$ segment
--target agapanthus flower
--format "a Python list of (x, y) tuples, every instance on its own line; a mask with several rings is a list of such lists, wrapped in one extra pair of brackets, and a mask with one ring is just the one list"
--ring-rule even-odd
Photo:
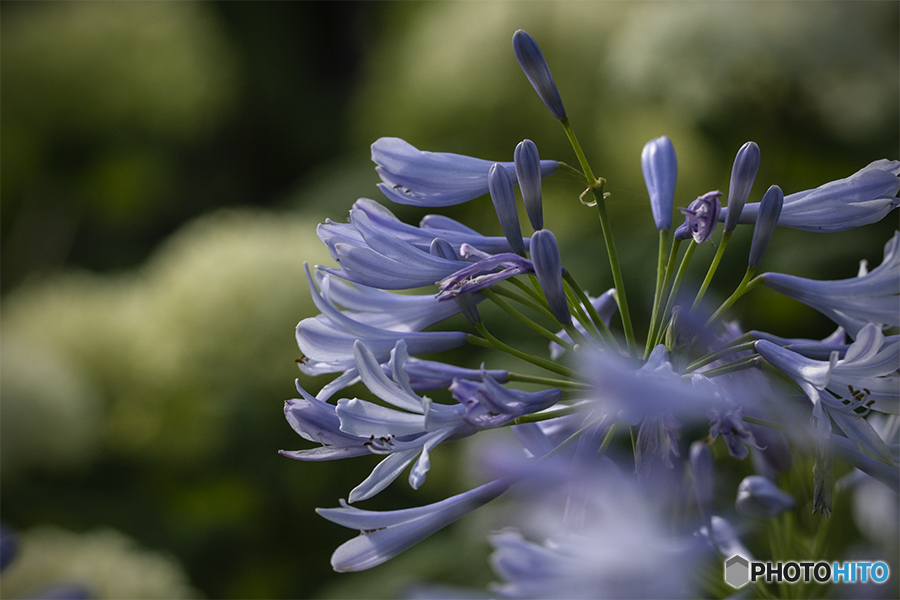
[(644, 146), (641, 156), (642, 169), (647, 189), (650, 196), (651, 208), (658, 231), (669, 230), (671, 226), (675, 187), (677, 178), (677, 160), (674, 148), (670, 139), (664, 135), (650, 141)]
[(527, 215), (534, 230), (543, 229), (542, 195), (541, 190), (541, 163), (536, 145), (531, 140), (525, 139), (516, 146), (514, 154), (515, 169)]
[(739, 149), (734, 162), (730, 181), (724, 229), (727, 232), (733, 231), (737, 225), (744, 206), (751, 190), (760, 162), (760, 151), (758, 145), (753, 142), (747, 142)]
[(481, 258), (480, 260), (463, 267), (437, 282), (440, 291), (437, 297), (440, 300), (447, 300), (463, 294), (472, 293), (491, 286), (504, 280), (517, 275), (535, 273), (532, 261), (513, 253), (506, 253), (491, 255), (480, 252), (464, 244), (462, 250), (464, 256)]
[(555, 118), (562, 120), (566, 118), (566, 113), (554, 80), (542, 52), (534, 39), (526, 32), (520, 29), (516, 31), (513, 37), (513, 45), (515, 56), (527, 78), (542, 101)]
[(760, 203), (752, 238), (748, 261), (749, 268), (756, 269), (761, 261), (770, 242), (779, 221), (779, 217), (782, 211), (784, 198), (782, 190), (778, 186), (774, 185), (768, 189)]
[(699, 244), (709, 240), (717, 225), (721, 206), (720, 200), (721, 192), (713, 191), (700, 196), (687, 207), (678, 209), (685, 215), (685, 222), (676, 229), (675, 236), (679, 239), (685, 239), (692, 236), (694, 241)]
[(525, 253), (517, 209), (512, 177), (509, 171), (502, 165), (496, 163), (489, 169), (488, 182), (490, 195), (502, 229), (514, 252), (521, 255)]
[(540, 229), (532, 236), (531, 253), (534, 271), (543, 290), (551, 311), (558, 321), (564, 325), (568, 325), (571, 321), (563, 283), (561, 260), (556, 239), (552, 232), (547, 229)]
[(744, 478), (739, 485), (735, 505), (736, 509), (743, 514), (759, 518), (772, 518), (794, 507), (796, 503), (793, 497), (779, 488), (776, 484), (767, 478), (757, 475), (752, 475)]
[[(830, 182), (815, 189), (799, 192), (785, 196), (783, 208), (777, 225), (808, 231), (827, 232), (842, 231), (877, 222), (900, 204), (897, 193), (900, 188), (900, 162), (883, 159), (873, 162), (848, 178)], [(749, 203), (744, 206), (738, 223), (749, 224), (755, 223), (760, 203)], [(721, 221), (728, 218), (727, 208), (721, 216)]]
[[(455, 205), (475, 199), (488, 193), (488, 172), (495, 162), (452, 153), (421, 151), (402, 139), (396, 138), (379, 138), (371, 147), (373, 161), (377, 165), (376, 170), (382, 180), (378, 186), (388, 199), (401, 204), (435, 207)], [(541, 178), (556, 172), (558, 161), (543, 160), (541, 164)], [(513, 162), (501, 163), (515, 176), (515, 166)]]

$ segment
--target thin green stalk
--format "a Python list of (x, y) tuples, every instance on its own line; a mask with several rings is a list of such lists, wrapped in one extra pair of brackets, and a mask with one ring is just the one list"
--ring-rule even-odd
[(701, 358), (688, 365), (685, 372), (690, 373), (719, 359), (734, 353), (749, 350), (755, 350), (755, 342), (748, 334), (744, 334), (719, 350)]
[(671, 290), (664, 310), (661, 315), (661, 319), (660, 326), (656, 333), (652, 348), (660, 343), (664, 329), (662, 325), (665, 321), (666, 315), (670, 314), (676, 298), (680, 286), (691, 258), (697, 246), (696, 242), (692, 239), (689, 244), (687, 250), (683, 256)]
[[(569, 286), (564, 286), (564, 291), (568, 301), (572, 309), (575, 313), (576, 318), (584, 325), (586, 331), (590, 329), (594, 329), (599, 339), (600, 336), (589, 317), (588, 317), (574, 293)], [(587, 336), (575, 327), (572, 322), (565, 330), (572, 336), (572, 332), (568, 331), (570, 327), (578, 335), (578, 343), (587, 342)], [(576, 339), (574, 336), (572, 339)]]
[[(574, 379), (579, 379), (578, 372), (548, 360), (533, 356), (510, 346), (502, 342), (487, 331), (483, 323), (478, 323), (475, 326), (484, 339), (480, 341), (486, 341), (493, 345), (494, 348), (512, 355), (525, 361), (562, 376)], [(483, 345), (478, 342), (477, 336), (469, 335), (467, 340), (478, 345)]]
[(663, 326), (662, 317), (666, 313), (660, 309), (665, 300), (675, 271), (675, 263), (682, 239), (674, 238), (665, 269), (665, 276), (656, 308), (657, 318), (651, 325), (651, 330), (648, 334), (647, 339), (647, 352), (645, 358), (653, 348), (659, 329)]
[(742, 416), (744, 422), (757, 425), (763, 426), (769, 428), (783, 431), (787, 429), (786, 425), (776, 422), (754, 417), (747, 415)]
[(599, 180), (594, 176), (575, 134), (569, 123), (568, 119), (566, 117), (560, 121), (577, 157), (584, 174), (587, 179), (587, 185), (592, 188), (599, 186), (602, 190), (602, 185), (606, 181)]
[(513, 423), (517, 424), (530, 423), (539, 422), (577, 413), (585, 409), (584, 405), (574, 405), (570, 406), (566, 406), (549, 410), (522, 416), (515, 419)]
[(744, 277), (733, 294), (719, 307), (706, 323), (707, 327), (715, 322), (743, 295), (757, 286), (762, 281), (758, 278), (752, 279), (755, 272), (755, 268), (749, 266)]
[(732, 231), (724, 231), (721, 241), (713, 260), (703, 281), (692, 306), (692, 310), (696, 309), (702, 300), (712, 280), (723, 255), (726, 246), (732, 234)]
[[(702, 372), (702, 375), (711, 378), (757, 366), (760, 361), (760, 357), (757, 353), (752, 356), (743, 358), (719, 367), (706, 371)], [(690, 376), (690, 374), (686, 374), (682, 376), (685, 377)]]
[(648, 331), (644, 354), (645, 359), (649, 356), (657, 318), (662, 290), (666, 260), (666, 252), (668, 245), (668, 230), (659, 230), (659, 247), (656, 283), (650, 323), (649, 322)]
[[(549, 304), (543, 295), (538, 293), (533, 289), (523, 282), (514, 277), (506, 280), (517, 287), (524, 292), (550, 313)], [(555, 317), (553, 317), (554, 321)]]
[(583, 172), (563, 162), (558, 162), (558, 170), (563, 171), (575, 176), (577, 178), (583, 183), (588, 184), (588, 182)]
[(597, 312), (586, 293), (577, 282), (569, 270), (563, 274), (564, 283), (568, 285), (578, 298), (581, 304), (587, 312), (596, 332), (605, 335), (617, 350), (620, 349), (617, 341), (607, 325)]
[(481, 293), (503, 310), (512, 316), (521, 323), (553, 342), (558, 344), (568, 350), (574, 351), (574, 345), (566, 341), (547, 329), (536, 323), (520, 312), (511, 306), (492, 291), (488, 289), (483, 289)]
[(534, 383), (553, 387), (562, 388), (589, 389), (592, 386), (579, 382), (545, 377), (520, 374), (518, 373), (508, 372), (507, 377), (508, 381), (512, 381), (526, 383)]
[(495, 294), (508, 298), (528, 307), (551, 320), (555, 320), (555, 318), (551, 312), (531, 299), (520, 295), (510, 290), (505, 289), (501, 286), (495, 285), (491, 289)]

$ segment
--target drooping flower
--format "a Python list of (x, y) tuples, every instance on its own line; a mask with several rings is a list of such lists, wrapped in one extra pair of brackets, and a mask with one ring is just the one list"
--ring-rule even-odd
[(381, 564), (446, 526), (499, 496), (509, 487), (509, 481), (497, 480), (435, 503), (415, 508), (386, 511), (371, 511), (350, 507), (343, 500), (341, 508), (318, 508), (316, 512), (328, 520), (349, 528), (360, 530), (360, 535), (346, 542), (336, 549), (332, 556), (331, 563), (334, 569), (339, 572), (361, 571)]
[(668, 137), (663, 136), (649, 141), (643, 148), (641, 156), (641, 164), (646, 186), (650, 196), (652, 213), (658, 230), (669, 230), (671, 226), (675, 187), (677, 176), (677, 161), (674, 147)]
[(745, 143), (739, 150), (734, 161), (731, 177), (727, 202), (727, 212), (725, 218), (724, 230), (728, 232), (733, 231), (737, 225), (756, 176), (760, 162), (760, 151), (758, 145), (753, 141)]
[(858, 277), (843, 280), (819, 281), (778, 273), (765, 273), (759, 277), (765, 285), (789, 297), (793, 298), (818, 310), (844, 328), (849, 335), (855, 338), (860, 330), (869, 323), (896, 326), (900, 325), (900, 312), (896, 309), (900, 296), (900, 231), (885, 246), (883, 263), (870, 272), (866, 272), (864, 264)]
[(752, 475), (744, 478), (739, 485), (735, 507), (741, 513), (746, 515), (764, 519), (774, 517), (794, 507), (795, 501), (793, 497), (779, 488), (768, 478), (757, 475)]
[[(388, 198), (396, 203), (430, 207), (449, 206), (469, 201), (488, 193), (488, 172), (495, 162), (457, 154), (421, 151), (402, 139), (396, 138), (379, 138), (371, 147), (372, 160), (377, 164), (376, 171), (383, 182), (377, 185)], [(558, 161), (543, 160), (540, 164), (541, 178), (556, 172)], [(516, 169), (513, 162), (499, 163), (512, 172)]]
[(513, 47), (516, 58), (527, 78), (542, 101), (555, 118), (562, 120), (566, 118), (566, 113), (560, 96), (548, 65), (536, 41), (526, 32), (520, 29), (516, 31), (513, 37)]
[[(777, 225), (806, 231), (829, 232), (842, 231), (877, 222), (900, 204), (897, 193), (900, 188), (900, 162), (883, 159), (873, 162), (848, 178), (830, 182), (812, 190), (807, 190), (785, 196), (783, 209)], [(755, 223), (760, 203), (751, 203), (744, 206), (738, 222), (742, 224)], [(726, 209), (720, 218), (724, 220), (729, 217)]]
[(694, 241), (699, 244), (709, 240), (717, 225), (721, 206), (719, 199), (721, 192), (713, 191), (700, 196), (687, 207), (678, 209), (685, 215), (685, 222), (676, 229), (675, 236), (679, 239), (685, 239), (692, 236)]

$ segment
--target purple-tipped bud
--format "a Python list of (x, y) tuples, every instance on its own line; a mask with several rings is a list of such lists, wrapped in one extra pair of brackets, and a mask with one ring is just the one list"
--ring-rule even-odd
[(644, 146), (641, 157), (642, 169), (645, 181), (650, 197), (652, 212), (658, 231), (669, 230), (671, 226), (675, 187), (677, 175), (677, 161), (674, 147), (668, 137), (663, 136), (652, 140)]
[(571, 323), (571, 318), (568, 308), (563, 284), (561, 263), (559, 251), (555, 237), (552, 232), (546, 229), (542, 229), (535, 232), (531, 238), (531, 257), (536, 275), (550, 306), (551, 311), (558, 321), (564, 325)]
[(518, 254), (524, 256), (525, 248), (520, 227), (512, 179), (506, 168), (498, 163), (494, 163), (489, 170), (488, 185), (490, 194), (503, 231), (513, 251)]
[(777, 225), (781, 212), (784, 199), (783, 192), (777, 185), (773, 185), (768, 190), (760, 203), (756, 224), (754, 229), (748, 263), (750, 268), (756, 269), (760, 263)]
[[(470, 294), (465, 294), (454, 297), (454, 299), (462, 313), (469, 322), (474, 325), (480, 323), (481, 319), (475, 301)], [(434, 238), (430, 246), (430, 254), (442, 258), (450, 260), (459, 260), (457, 253), (449, 242), (441, 238)]]
[(690, 461), (695, 493), (700, 514), (707, 528), (711, 531), (712, 508), (714, 480), (713, 476), (714, 472), (713, 459), (709, 446), (705, 442), (697, 441), (690, 446)]
[(676, 229), (675, 236), (679, 239), (685, 239), (692, 236), (695, 242), (699, 244), (707, 241), (712, 235), (717, 225), (721, 207), (720, 199), (721, 191), (712, 191), (701, 196), (692, 202), (688, 208), (678, 208), (685, 216), (685, 223)]
[(536, 145), (530, 140), (526, 139), (519, 143), (516, 148), (514, 154), (515, 171), (529, 220), (534, 230), (539, 230), (543, 228), (541, 181), (541, 170), (539, 154)]
[(744, 144), (737, 153), (732, 170), (727, 205), (728, 209), (725, 219), (725, 231), (729, 232), (734, 230), (738, 223), (739, 218), (748, 197), (757, 173), (760, 162), (760, 151), (758, 145), (752, 141)]
[(566, 118), (565, 109), (548, 65), (536, 41), (526, 32), (518, 29), (513, 36), (513, 46), (515, 55), (523, 71), (540, 98), (555, 118), (562, 120)]
[(795, 501), (793, 497), (779, 488), (770, 479), (757, 475), (752, 475), (744, 478), (738, 488), (736, 503), (736, 509), (743, 514), (759, 518), (771, 518), (794, 507)]

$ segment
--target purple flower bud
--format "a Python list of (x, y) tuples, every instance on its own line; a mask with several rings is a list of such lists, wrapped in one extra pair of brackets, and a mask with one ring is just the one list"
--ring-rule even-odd
[(531, 255), (535, 272), (550, 306), (551, 311), (560, 323), (567, 325), (572, 321), (568, 308), (563, 285), (561, 262), (558, 246), (555, 237), (551, 231), (546, 229), (540, 229), (534, 233), (531, 239)]
[(537, 43), (529, 34), (522, 30), (517, 30), (513, 37), (513, 46), (515, 55), (526, 76), (540, 98), (556, 119), (562, 120), (566, 118), (565, 110), (548, 65)]
[(754, 269), (758, 266), (773, 235), (781, 213), (784, 197), (781, 189), (776, 185), (772, 185), (761, 200), (756, 223), (753, 234), (749, 258), (749, 267)]
[(714, 474), (713, 458), (708, 445), (701, 441), (696, 441), (690, 447), (690, 461), (695, 493), (700, 514), (707, 528), (711, 529), (712, 507), (714, 482), (713, 478)]
[(694, 241), (699, 244), (709, 240), (717, 225), (721, 206), (719, 199), (721, 192), (717, 191), (711, 191), (697, 198), (686, 208), (678, 208), (685, 216), (685, 223), (677, 229), (675, 234), (678, 239), (685, 239), (689, 236), (693, 236)]
[(737, 510), (743, 514), (759, 518), (771, 518), (794, 507), (795, 503), (794, 498), (789, 494), (778, 488), (770, 479), (757, 475), (752, 475), (744, 478), (738, 488), (738, 493), (736, 503)]
[(506, 168), (498, 162), (490, 168), (488, 180), (489, 191), (503, 231), (513, 250), (517, 254), (524, 256), (525, 250), (517, 211), (512, 178)]
[(737, 153), (732, 171), (729, 189), (727, 214), (725, 218), (725, 231), (733, 231), (737, 225), (739, 218), (749, 194), (759, 167), (760, 159), (760, 150), (756, 143), (751, 141), (744, 144)]
[(652, 140), (644, 146), (641, 157), (642, 169), (646, 185), (650, 196), (651, 206), (657, 229), (661, 231), (671, 228), (672, 211), (677, 173), (677, 161), (674, 148), (668, 137), (663, 136)]
[[(481, 318), (477, 308), (476, 302), (470, 294), (466, 294), (455, 297), (455, 301), (462, 313), (469, 322), (474, 325), (481, 322)], [(430, 254), (450, 260), (460, 260), (451, 244), (447, 241), (441, 238), (436, 238), (431, 242)]]
[(515, 149), (514, 160), (516, 174), (529, 220), (534, 230), (543, 229), (541, 182), (541, 166), (537, 146), (530, 140), (526, 139), (519, 143)]

